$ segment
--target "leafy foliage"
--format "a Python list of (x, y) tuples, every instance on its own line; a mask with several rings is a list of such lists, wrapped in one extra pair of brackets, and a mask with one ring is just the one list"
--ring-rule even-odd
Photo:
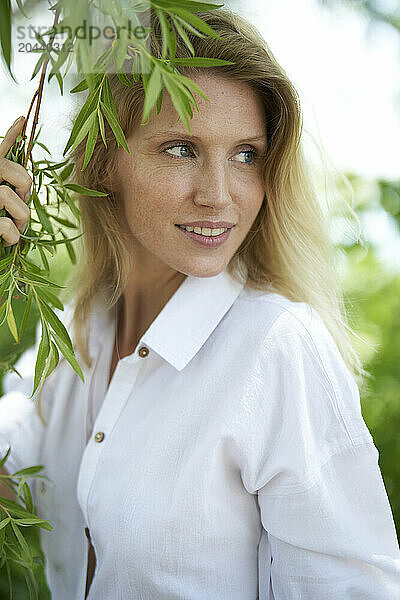
[[(17, 346), (0, 363), (2, 371), (12, 370), (19, 348), (25, 347), (24, 334), (33, 314), (41, 320), (41, 337), (37, 353), (31, 399), (36, 399), (47, 377), (55, 370), (62, 354), (83, 381), (83, 374), (76, 358), (69, 334), (54, 309), (63, 310), (63, 305), (58, 296), (61, 286), (50, 277), (51, 263), (60, 245), (65, 245), (72, 265), (77, 262), (72, 242), (85, 233), (71, 236), (64, 229), (79, 229), (80, 213), (74, 195), (105, 197), (106, 193), (82, 187), (70, 180), (76, 166), (68, 159), (59, 163), (47, 159), (35, 161), (32, 154), (38, 146), (51, 156), (51, 152), (35, 133), (48, 66), (50, 66), (47, 83), (55, 76), (61, 93), (64, 94), (64, 81), (75, 58), (78, 73), (83, 77), (70, 93), (89, 92), (77, 117), (64, 150), (64, 156), (83, 142), (86, 146), (82, 170), (86, 168), (91, 159), (99, 134), (106, 148), (105, 121), (109, 124), (118, 145), (130, 153), (125, 135), (120, 125), (109, 81), (109, 73), (115, 70), (121, 82), (128, 86), (133, 85), (123, 68), (128, 58), (133, 81), (142, 81), (145, 93), (143, 123), (149, 118), (154, 107), (160, 112), (163, 88), (167, 89), (180, 117), (190, 133), (190, 119), (193, 115), (192, 105), (198, 108), (193, 92), (207, 99), (199, 86), (179, 73), (178, 64), (206, 67), (233, 63), (196, 57), (186, 31), (199, 36), (220, 37), (194, 13), (199, 10), (220, 8), (222, 4), (181, 0), (177, 3), (166, 0), (139, 2), (128, 9), (124, 0), (102, 0), (98, 5), (90, 1), (60, 0), (48, 8), (54, 13), (53, 26), (43, 34), (35, 31), (37, 44), (33, 51), (40, 54), (30, 79), (40, 76), (39, 85), (32, 99), (23, 129), (5, 158), (26, 167), (30, 163), (33, 185), (28, 205), (32, 209), (29, 221), (17, 244), (6, 247), (0, 244), (0, 324), (7, 327)], [(17, 564), (23, 567), (30, 598), (38, 598), (38, 587), (35, 579), (34, 564), (38, 556), (33, 556), (21, 530), (25, 527), (47, 528), (49, 523), (36, 517), (26, 476), (37, 476), (38, 466), (5, 478), (11, 487), (17, 485), (14, 478), (24, 477), (18, 486), (18, 498), (24, 503), (12, 502), (0, 497), (0, 567), (6, 567), (11, 596), (12, 584), (10, 564)], [(120, 33), (100, 56), (94, 57), (90, 41), (75, 34), (84, 21), (91, 27), (98, 13), (109, 16)], [(150, 8), (155, 11), (162, 25), (162, 59), (157, 58), (150, 53), (144, 41), (125, 28), (127, 18), (136, 26), (142, 26), (138, 15)], [(13, 79), (11, 34), (14, 18), (9, 1), (0, 2), (0, 39), (1, 55), (8, 72)], [(183, 39), (193, 57), (183, 62), (175, 58), (177, 34)], [(52, 42), (66, 25), (71, 30), (60, 48)], [(24, 133), (32, 112), (33, 118), (29, 141)], [(18, 10), (27, 18), (27, 5), (17, 0)], [(22, 316), (16, 308), (21, 300), (26, 304)], [(40, 264), (35, 263), (31, 256), (36, 252), (40, 257)], [(3, 209), (0, 216), (11, 216)]]

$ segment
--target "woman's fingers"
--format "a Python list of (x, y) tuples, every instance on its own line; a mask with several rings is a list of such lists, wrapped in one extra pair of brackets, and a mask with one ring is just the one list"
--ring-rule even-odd
[(0, 209), (5, 208), (12, 217), (18, 230), (22, 231), (25, 227), (30, 217), (30, 209), (12, 189), (8, 186), (0, 186)]
[(22, 200), (26, 202), (29, 198), (32, 183), (32, 179), (25, 168), (21, 165), (5, 158), (5, 157), (10, 149), (14, 144), (18, 135), (22, 129), (25, 119), (23, 116), (20, 120), (18, 120), (9, 128), (0, 144), (0, 183), (6, 181), (15, 187), (15, 191)]
[(22, 129), (25, 119), (25, 117), (19, 117), (9, 128), (0, 144), (0, 157), (5, 157), (12, 146), (15, 142), (18, 135)]
[(20, 238), (20, 234), (14, 222), (10, 219), (6, 217), (0, 217), (0, 236), (3, 240), (3, 245), (8, 246), (16, 244)]

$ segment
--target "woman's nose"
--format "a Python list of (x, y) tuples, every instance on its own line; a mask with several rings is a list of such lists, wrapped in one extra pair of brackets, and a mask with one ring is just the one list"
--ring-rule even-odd
[(211, 168), (208, 164), (200, 171), (194, 191), (194, 202), (198, 205), (209, 206), (218, 209), (222, 208), (232, 203), (232, 199), (231, 195), (227, 169), (224, 164), (213, 165)]

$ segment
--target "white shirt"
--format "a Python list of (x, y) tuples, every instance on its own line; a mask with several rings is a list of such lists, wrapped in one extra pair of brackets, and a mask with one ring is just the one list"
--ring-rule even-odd
[[(98, 563), (87, 600), (364, 600), (395, 600), (400, 598), (400, 553), (391, 510), (378, 463), (379, 454), (362, 416), (358, 389), (323, 321), (307, 304), (293, 302), (280, 295), (252, 290), (237, 283), (225, 271), (212, 278), (187, 277), (141, 338), (133, 354), (120, 360), (106, 392), (114, 334), (114, 313), (93, 312), (90, 345), (94, 360), (92, 370), (84, 370), (84, 385), (64, 358), (43, 389), (42, 404), (47, 427), (37, 417), (34, 403), (27, 398), (32, 391), (33, 349), (24, 354), (17, 368), (31, 365), (22, 382), (13, 374), (6, 376), (6, 393), (0, 400), (0, 451), (3, 456), (11, 443), (12, 450), (6, 466), (10, 471), (42, 463), (53, 486), (30, 479), (38, 515), (51, 521), (55, 530), (40, 532), (46, 563), (46, 574), (53, 600), (84, 600), (88, 543), (83, 529), (89, 527)], [(93, 410), (94, 428), (87, 421), (90, 403)]]

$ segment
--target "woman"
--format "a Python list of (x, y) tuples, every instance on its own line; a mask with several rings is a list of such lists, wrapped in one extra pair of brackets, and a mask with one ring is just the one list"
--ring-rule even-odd
[[(290, 600), (393, 600), (400, 596), (400, 555), (391, 511), (378, 464), (378, 452), (361, 413), (357, 384), (363, 371), (348, 338), (341, 294), (336, 282), (324, 216), (309, 178), (301, 147), (301, 114), (296, 91), (255, 28), (226, 9), (197, 13), (222, 36), (217, 41), (189, 36), (197, 55), (234, 61), (232, 67), (181, 70), (201, 86), (210, 101), (201, 99), (191, 122), (191, 137), (178, 119), (170, 97), (164, 91), (162, 109), (143, 127), (140, 123), (143, 94), (139, 82), (129, 89), (111, 77), (112, 90), (130, 150), (118, 149), (109, 129), (107, 152), (100, 137), (88, 167), (81, 173), (85, 144), (75, 149), (76, 182), (110, 192), (110, 199), (86, 198), (81, 202), (84, 244), (65, 323), (74, 327), (74, 343), (85, 371), (84, 385), (64, 359), (47, 381), (41, 394), (42, 421), (26, 397), (32, 390), (28, 368), (22, 384), (9, 374), (0, 404), (0, 451), (13, 447), (7, 464), (9, 472), (33, 464), (43, 464), (52, 484), (33, 487), (38, 514), (53, 521), (54, 531), (41, 533), (48, 582), (54, 600), (91, 599)], [(160, 57), (160, 26), (154, 18), (150, 46)], [(12, 169), (2, 159), (3, 177), (14, 184)], [(6, 207), (15, 218), (19, 218), (16, 197)], [(177, 56), (188, 56), (185, 46), (178, 44)]]

